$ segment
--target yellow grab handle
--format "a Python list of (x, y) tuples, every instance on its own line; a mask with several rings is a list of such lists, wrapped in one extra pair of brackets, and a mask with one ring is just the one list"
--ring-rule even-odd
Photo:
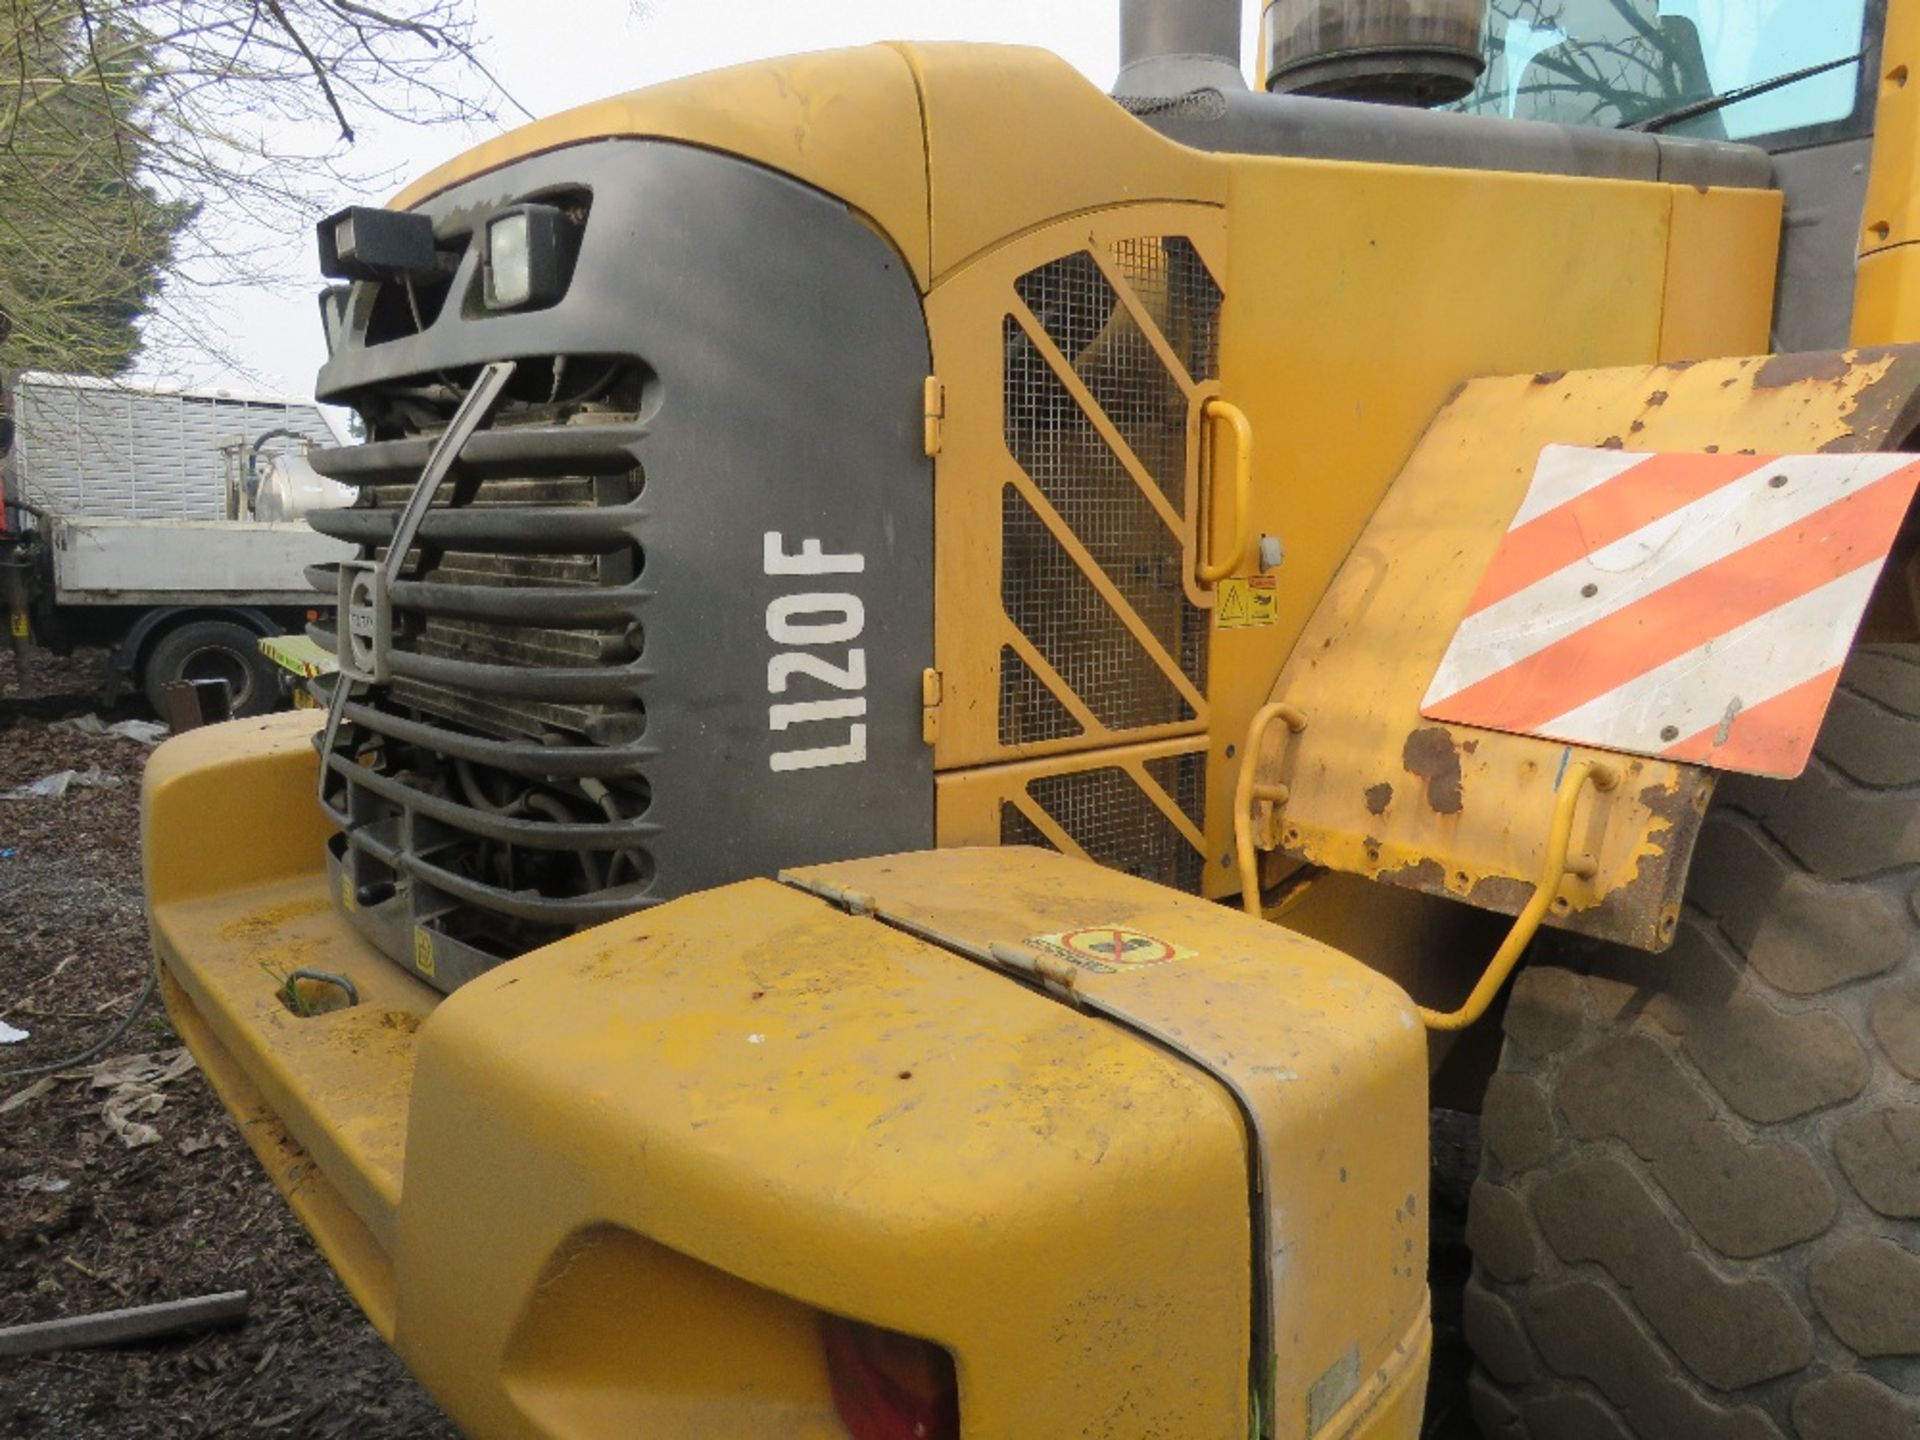
[(1612, 790), (1620, 781), (1618, 769), (1603, 763), (1584, 760), (1572, 763), (1558, 787), (1542, 872), (1533, 894), (1467, 1000), (1457, 1010), (1441, 1013), (1419, 1006), (1419, 1014), (1428, 1030), (1455, 1031), (1469, 1027), (1485, 1013), (1540, 927), (1567, 874), (1592, 873), (1586, 867), (1567, 863), (1578, 798), (1589, 782), (1598, 791)]
[[(1253, 432), (1248, 418), (1238, 406), (1216, 396), (1206, 401), (1202, 409), (1203, 423), (1217, 416), (1227, 422), (1235, 432), (1234, 522), (1232, 547), (1218, 563), (1210, 559), (1216, 518), (1212, 504), (1211, 466), (1201, 465), (1202, 489), (1200, 501), (1201, 532), (1196, 540), (1196, 576), (1202, 584), (1213, 585), (1231, 575), (1239, 565), (1251, 541), (1252, 521), (1251, 505)], [(1210, 443), (1203, 430), (1203, 444)]]
[(1306, 728), (1307, 718), (1299, 708), (1285, 702), (1273, 702), (1256, 711), (1249, 726), (1236, 782), (1233, 818), (1237, 861), (1241, 885), (1243, 910), (1257, 919), (1262, 916), (1257, 856), (1251, 831), (1253, 803), (1258, 799), (1284, 804), (1289, 793), (1284, 785), (1256, 786), (1255, 777), (1259, 754), (1267, 728), (1276, 719), (1283, 720), (1291, 732), (1297, 734)]

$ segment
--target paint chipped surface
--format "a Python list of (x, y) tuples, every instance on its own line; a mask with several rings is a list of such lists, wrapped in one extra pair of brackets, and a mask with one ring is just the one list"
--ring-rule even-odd
[[(1291, 785), (1291, 797), (1275, 818), (1274, 831), (1288, 857), (1507, 913), (1532, 892), (1551, 812), (1554, 782), (1566, 755), (1618, 762), (1617, 753), (1458, 726), (1461, 807), (1446, 814), (1429, 803), (1430, 782), (1404, 764), (1409, 738), (1425, 727), (1418, 705), (1501, 537), (1514, 519), (1542, 450), (1551, 443), (1597, 447), (1632, 432), (1634, 450), (1774, 455), (1892, 448), (1920, 422), (1920, 347), (1788, 360), (1737, 359), (1554, 374), (1543, 372), (1469, 382), (1440, 412), (1327, 592), (1269, 697), (1312, 708), (1315, 724), (1290, 747), (1286, 774), (1260, 777)], [(1568, 881), (1549, 924), (1656, 952), (1667, 945), (1712, 775), (1695, 764), (1670, 758), (1636, 761), (1626, 786), (1582, 801), (1576, 844), (1597, 863), (1593, 877)], [(1730, 690), (1701, 722), (1701, 741), (1709, 743), (1725, 719)], [(1390, 777), (1394, 800), (1377, 812), (1370, 791)], [(1743, 686), (1732, 737), (1754, 705)]]
[(1455, 815), (1463, 808), (1463, 785), (1460, 753), (1449, 730), (1444, 727), (1430, 726), (1409, 734), (1402, 752), (1402, 762), (1405, 769), (1425, 782), (1425, 793), (1428, 804), (1438, 815)]

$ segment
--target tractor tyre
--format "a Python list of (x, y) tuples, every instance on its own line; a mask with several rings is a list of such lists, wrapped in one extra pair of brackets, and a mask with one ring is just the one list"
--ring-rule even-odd
[(281, 700), (277, 667), (259, 649), (260, 635), (233, 620), (193, 620), (165, 632), (152, 644), (141, 671), (144, 693), (156, 714), (165, 714), (161, 698), (164, 685), (181, 680), (222, 680), (228, 685), (232, 718), (249, 718), (273, 711)]
[(1475, 1416), (1487, 1440), (1920, 1440), (1920, 886), (1920, 645), (1875, 645), (1854, 651), (1806, 774), (1791, 783), (1727, 776), (1703, 826), (1676, 940), (1668, 953), (1654, 956), (1556, 934), (1545, 960), (1522, 971), (1506, 1011), (1504, 1052), (1483, 1106), (1483, 1164), (1468, 1207), (1474, 1272), (1464, 1299), (1464, 1328), (1478, 1362), (1471, 1384)]

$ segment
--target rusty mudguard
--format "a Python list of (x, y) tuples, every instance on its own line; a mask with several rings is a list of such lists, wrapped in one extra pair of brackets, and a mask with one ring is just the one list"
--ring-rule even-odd
[(1306, 715), (1304, 729), (1270, 726), (1255, 762), (1257, 799), (1253, 830), (1260, 847), (1291, 859), (1511, 914), (1526, 905), (1541, 869), (1556, 785), (1583, 758), (1619, 766), (1626, 783), (1587, 796), (1578, 812), (1572, 850), (1586, 859), (1561, 889), (1547, 923), (1647, 950), (1663, 950), (1673, 937), (1692, 850), (1715, 783), (1707, 768), (1424, 719), (1421, 700), (1479, 581), (1527, 490), (1543, 447), (1558, 444), (1630, 450), (1778, 454), (1899, 449), (1920, 423), (1920, 347), (1893, 347), (1491, 378), (1468, 383), (1443, 407), (1341, 568), (1271, 693)]

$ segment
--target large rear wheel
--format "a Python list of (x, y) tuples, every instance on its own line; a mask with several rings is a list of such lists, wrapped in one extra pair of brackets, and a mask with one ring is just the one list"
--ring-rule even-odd
[(1808, 772), (1793, 783), (1728, 778), (1705, 823), (1676, 943), (1661, 957), (1565, 940), (1519, 977), (1507, 1014), (1505, 1051), (1484, 1105), (1482, 1173), (1470, 1202), (1468, 1237), (1476, 1256), (1463, 1321), (1480, 1366), (1473, 1382), (1476, 1417), (1489, 1440), (1600, 1440), (1920, 1440), (1920, 985), (1920, 645), (1861, 647), (1850, 662)]

